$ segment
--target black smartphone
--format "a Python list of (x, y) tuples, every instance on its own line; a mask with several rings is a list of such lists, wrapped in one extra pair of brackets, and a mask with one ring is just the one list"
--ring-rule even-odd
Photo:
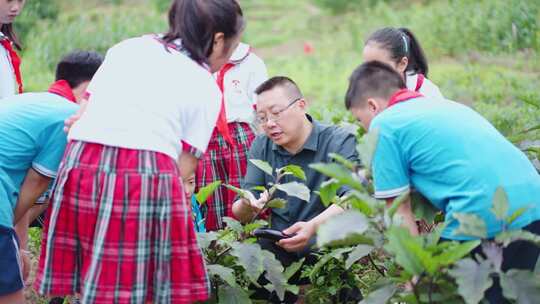
[(271, 240), (275, 241), (279, 241), (279, 240), (292, 237), (296, 235), (297, 234), (286, 234), (281, 231), (273, 229), (267, 228), (258, 228), (253, 231), (253, 235), (258, 238), (262, 238)]

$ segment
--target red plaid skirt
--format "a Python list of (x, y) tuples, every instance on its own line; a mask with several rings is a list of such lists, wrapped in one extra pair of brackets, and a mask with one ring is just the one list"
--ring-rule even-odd
[[(226, 184), (240, 187), (240, 179), (246, 174), (248, 152), (255, 136), (248, 123), (234, 123), (229, 123), (229, 129), (232, 136), (235, 141), (235, 146), (230, 146), (219, 132), (215, 128), (211, 138), (207, 151), (200, 160), (197, 168), (196, 179), (196, 186), (197, 190), (202, 187), (215, 181), (219, 180)], [(224, 228), (224, 223), (221, 219), (225, 216), (232, 217), (232, 205), (236, 196), (234, 192), (223, 187), (219, 187), (203, 206), (203, 212), (205, 216), (205, 226), (208, 231), (216, 230)]]
[(80, 142), (71, 142), (68, 146), (58, 174), (45, 227), (35, 288), (43, 295), (66, 295), (80, 293), (82, 303), (186, 303), (205, 300), (209, 295), (209, 282), (206, 274), (204, 261), (197, 243), (189, 204), (186, 200), (176, 164), (172, 158), (160, 153), (119, 148)]

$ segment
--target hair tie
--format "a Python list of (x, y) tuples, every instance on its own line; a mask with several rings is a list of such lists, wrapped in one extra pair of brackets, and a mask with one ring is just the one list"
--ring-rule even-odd
[(403, 36), (402, 34), (402, 37), (404, 44), (405, 53), (408, 53), (408, 46), (407, 39), (404, 34)]

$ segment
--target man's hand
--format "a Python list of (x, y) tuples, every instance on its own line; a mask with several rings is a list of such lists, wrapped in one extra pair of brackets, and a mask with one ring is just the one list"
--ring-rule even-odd
[(277, 244), (283, 248), (287, 251), (291, 252), (295, 252), (302, 251), (308, 244), (310, 239), (315, 235), (316, 229), (316, 225), (312, 222), (301, 222), (296, 223), (290, 227), (284, 230), (283, 233), (288, 234), (297, 234), (290, 238), (280, 240)]
[(69, 131), (75, 122), (76, 122), (80, 119), (82, 115), (86, 110), (87, 104), (88, 104), (88, 100), (84, 98), (83, 99), (80, 103), (80, 106), (77, 112), (73, 115), (68, 118), (64, 121), (64, 129), (63, 129), (65, 133), (69, 133)]
[(234, 216), (243, 223), (249, 222), (258, 212), (260, 212), (268, 200), (269, 198), (269, 193), (266, 191), (260, 195), (259, 199), (255, 198), (255, 196), (249, 194), (247, 198), (242, 198), (234, 202), (232, 209)]

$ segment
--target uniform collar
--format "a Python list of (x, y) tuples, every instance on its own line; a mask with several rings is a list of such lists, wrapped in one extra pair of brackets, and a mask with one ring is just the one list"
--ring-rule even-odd
[(240, 63), (248, 57), (251, 52), (251, 48), (248, 44), (240, 43), (235, 50), (232, 55), (229, 61), (230, 63), (235, 64), (235, 65)]

